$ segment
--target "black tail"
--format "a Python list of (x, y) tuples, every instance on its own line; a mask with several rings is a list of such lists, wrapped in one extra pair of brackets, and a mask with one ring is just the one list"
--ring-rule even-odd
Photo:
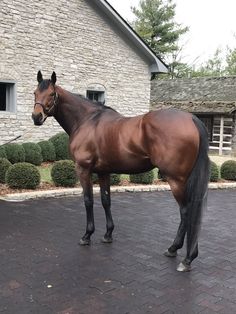
[(203, 123), (195, 116), (193, 116), (193, 120), (199, 132), (200, 139), (198, 156), (196, 162), (188, 179), (186, 187), (185, 196), (185, 204), (187, 211), (187, 257), (190, 257), (191, 260), (195, 258), (198, 253), (197, 246), (198, 235), (200, 228), (203, 209), (206, 207), (208, 186), (209, 176), (209, 170), (210, 164), (208, 156), (208, 150), (209, 146), (208, 141), (208, 134), (206, 129)]

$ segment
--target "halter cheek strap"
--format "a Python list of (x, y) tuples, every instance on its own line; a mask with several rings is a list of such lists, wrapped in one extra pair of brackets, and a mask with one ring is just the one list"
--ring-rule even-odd
[(46, 111), (45, 106), (44, 104), (40, 102), (36, 102), (34, 105), (34, 109), (36, 105), (40, 105), (42, 108), (45, 115), (46, 113), (47, 117), (56, 106), (58, 104), (59, 96), (57, 92), (55, 92), (53, 99), (53, 103), (51, 107), (50, 107), (48, 111), (47, 109)]

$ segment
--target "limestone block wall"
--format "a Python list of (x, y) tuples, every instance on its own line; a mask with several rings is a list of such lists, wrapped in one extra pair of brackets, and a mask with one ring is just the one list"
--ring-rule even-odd
[(86, 95), (87, 86), (99, 84), (105, 87), (106, 105), (111, 106), (122, 114), (130, 116), (149, 111), (150, 93), (150, 77), (149, 66), (147, 62), (117, 28), (111, 22), (106, 15), (96, 7), (93, 1), (81, 0), (46, 0), (39, 1), (21, 0), (1, 0), (0, 5), (0, 81), (8, 80), (16, 82), (16, 112), (8, 112), (0, 111), (0, 144), (4, 143), (15, 136), (22, 135), (20, 141), (35, 141), (46, 139), (61, 130), (56, 121), (49, 118), (41, 128), (33, 126), (31, 115), (34, 101), (33, 92), (36, 86), (36, 71), (41, 70), (45, 78), (49, 78), (53, 70), (56, 71), (59, 85), (68, 90)]

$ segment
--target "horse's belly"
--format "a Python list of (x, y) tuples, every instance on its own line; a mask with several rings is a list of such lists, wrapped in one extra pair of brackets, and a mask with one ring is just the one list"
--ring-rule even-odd
[(128, 174), (144, 172), (153, 169), (154, 167), (151, 162), (149, 158), (141, 158), (143, 159), (137, 158), (125, 158), (119, 159), (121, 158), (116, 158), (116, 159), (108, 161), (108, 159), (106, 162), (99, 159), (94, 168), (94, 171), (100, 173), (98, 172), (117, 173)]

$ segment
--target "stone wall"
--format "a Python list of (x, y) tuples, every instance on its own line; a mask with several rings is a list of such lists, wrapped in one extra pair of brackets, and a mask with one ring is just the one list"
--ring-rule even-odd
[(180, 79), (172, 80), (153, 80), (151, 86), (151, 102), (155, 100), (161, 101), (220, 101), (224, 102), (236, 101), (236, 75), (231, 77), (225, 77), (203, 78)]
[(37, 1), (23, 0), (1, 0), (0, 5), (0, 81), (11, 80), (16, 81), (17, 93), (17, 103), (16, 112), (6, 112), (0, 111), (0, 145), (18, 135), (23, 135), (20, 141), (32, 141), (45, 139), (61, 130), (54, 119), (48, 119), (42, 127), (33, 126), (31, 115), (34, 101), (33, 92), (36, 86), (36, 72), (41, 69), (45, 78), (49, 78), (53, 70), (57, 71), (58, 85), (68, 90), (86, 95), (87, 86), (99, 84), (104, 86), (106, 94), (106, 105), (110, 106), (122, 113), (129, 116), (148, 111), (150, 98), (150, 75), (148, 63), (124, 37), (120, 32), (111, 22), (95, 5), (92, 1), (80, 0)]

